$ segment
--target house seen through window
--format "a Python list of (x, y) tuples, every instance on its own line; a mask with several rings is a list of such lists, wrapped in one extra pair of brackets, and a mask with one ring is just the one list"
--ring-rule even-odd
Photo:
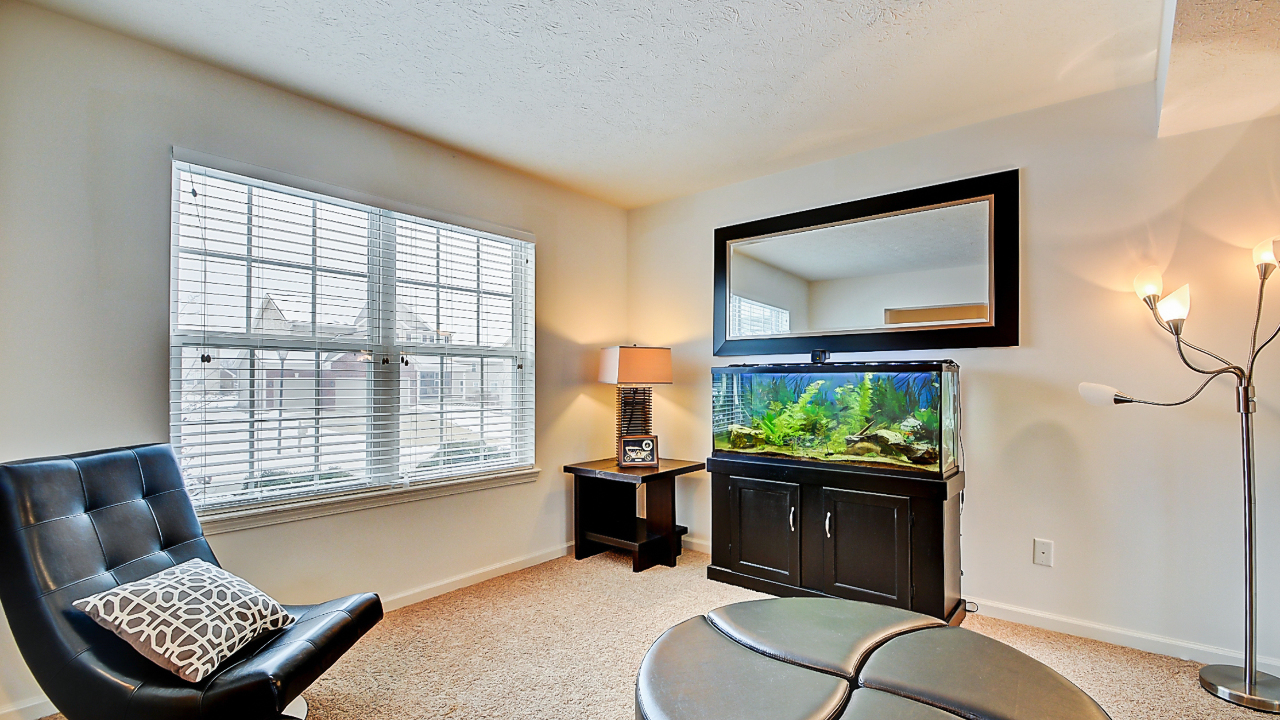
[(174, 162), (173, 301), (171, 344), (171, 435), (194, 503), (203, 509), (357, 490), (381, 485), (426, 482), (533, 466), (533, 244), (242, 177), (183, 162)]

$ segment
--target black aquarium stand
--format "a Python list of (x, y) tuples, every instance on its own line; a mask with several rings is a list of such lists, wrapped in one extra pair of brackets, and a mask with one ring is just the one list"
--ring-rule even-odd
[(724, 453), (709, 458), (706, 465), (712, 477), (712, 558), (708, 578), (780, 596), (830, 596), (878, 603), (913, 610), (957, 625), (965, 617), (965, 605), (960, 593), (960, 520), (964, 473), (959, 470), (943, 478), (923, 478), (864, 469), (776, 459), (759, 459)]
[[(564, 472), (574, 475), (574, 514), (575, 558), (580, 560), (614, 547), (631, 553), (634, 573), (659, 564), (675, 567), (681, 551), (681, 537), (687, 533), (687, 527), (675, 523), (675, 476), (704, 469), (704, 463), (660, 458), (658, 467), (619, 467), (615, 458), (563, 466)], [(647, 518), (636, 517), (636, 487), (645, 485)]]

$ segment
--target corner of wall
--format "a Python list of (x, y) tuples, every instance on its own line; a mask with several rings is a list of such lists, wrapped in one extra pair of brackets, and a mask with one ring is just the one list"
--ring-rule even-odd
[(1155, 114), (1156, 126), (1152, 133), (1158, 135), (1163, 112), (1163, 104), (1171, 55), (1173, 34), (1177, 7), (1177, 0), (1164, 0), (1164, 4), (1160, 34), (1157, 51)]

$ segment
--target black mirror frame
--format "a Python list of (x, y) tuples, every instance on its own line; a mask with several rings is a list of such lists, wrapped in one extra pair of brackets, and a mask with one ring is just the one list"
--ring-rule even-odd
[[(1015, 169), (777, 216), (715, 229), (714, 292), (714, 356), (734, 356), (784, 354), (807, 354), (819, 349), (835, 352), (851, 352), (1017, 346), (1019, 342), (1020, 267), (1019, 170)], [(767, 338), (729, 339), (727, 335), (728, 285), (728, 257), (730, 242), (752, 237), (794, 231), (990, 195), (992, 199), (992, 275), (993, 291), (992, 324), (975, 327), (871, 331)]]

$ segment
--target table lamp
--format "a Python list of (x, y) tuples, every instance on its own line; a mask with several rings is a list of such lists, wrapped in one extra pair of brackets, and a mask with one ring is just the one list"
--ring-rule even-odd
[[(616, 429), (618, 465), (646, 465), (657, 466), (657, 439), (652, 434), (652, 384), (672, 384), (671, 349), (663, 347), (644, 347), (634, 345), (609, 347), (602, 350), (599, 381), (616, 385)], [(624, 452), (624, 438), (641, 438), (640, 442), (629, 452)], [(643, 446), (644, 437), (652, 441), (647, 448)]]

